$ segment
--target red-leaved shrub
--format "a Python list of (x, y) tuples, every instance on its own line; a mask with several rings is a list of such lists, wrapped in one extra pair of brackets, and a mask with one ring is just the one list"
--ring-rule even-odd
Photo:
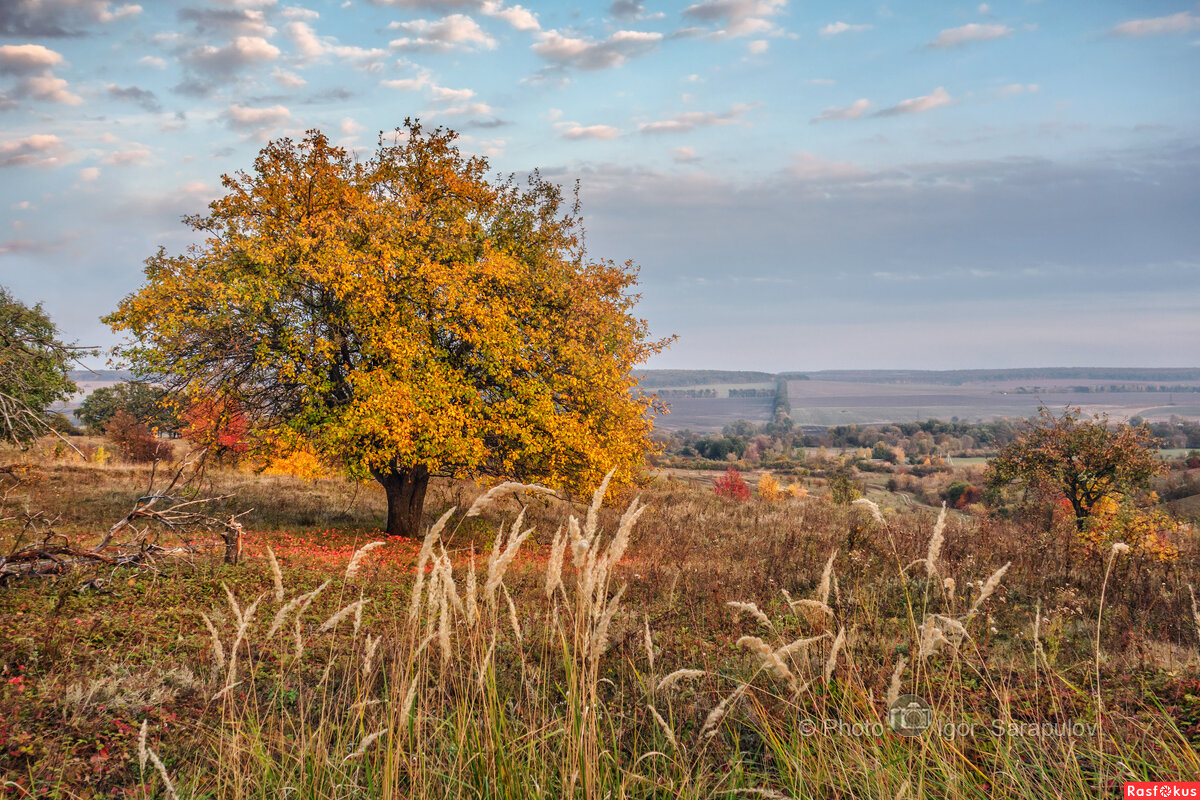
[(714, 482), (714, 489), (717, 496), (737, 502), (744, 502), (750, 499), (751, 493), (749, 488), (739, 471), (730, 466), (725, 473)]

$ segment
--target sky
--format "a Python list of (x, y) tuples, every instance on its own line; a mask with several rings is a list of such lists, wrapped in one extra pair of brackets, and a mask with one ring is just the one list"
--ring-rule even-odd
[(67, 339), (104, 348), (118, 340), (98, 319), (141, 284), (143, 261), (161, 247), (179, 253), (195, 238), (181, 220), (219, 195), (221, 175), (248, 168), (266, 141), (318, 128), (364, 157), (408, 116), (458, 130), (463, 150), (487, 156), (497, 175), (539, 170), (557, 182), (580, 185), (590, 255), (640, 265), (638, 312), (655, 335), (679, 337), (650, 367), (768, 370), (1000, 368), (1026, 366), (1197, 366), (1200, 337), (1200, 5), (1183, 2), (1043, 2), (801, 3), (794, 0), (621, 0), (584, 4), (497, 0), (188, 0), (184, 1), (0, 0), (0, 282), (26, 303), (43, 302)]

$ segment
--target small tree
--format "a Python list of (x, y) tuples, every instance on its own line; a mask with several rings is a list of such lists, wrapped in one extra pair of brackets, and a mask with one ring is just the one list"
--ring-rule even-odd
[(92, 432), (104, 431), (111, 418), (119, 411), (124, 411), (136, 420), (151, 428), (164, 432), (174, 431), (179, 425), (174, 410), (170, 407), (164, 389), (141, 382), (130, 381), (98, 388), (86, 397), (74, 415)]
[(105, 434), (122, 452), (128, 460), (137, 463), (148, 463), (160, 460), (169, 460), (173, 454), (173, 447), (167, 442), (160, 439), (153, 434), (146, 425), (124, 410), (118, 410), (110, 419), (105, 428)]
[(21, 445), (50, 430), (46, 414), (48, 407), (55, 402), (66, 399), (78, 389), (67, 375), (71, 363), (82, 351), (59, 341), (57, 328), (40, 305), (27, 306), (14, 298), (6, 288), (0, 286), (0, 439), (8, 439)]
[(989, 463), (986, 480), (989, 488), (998, 489), (1012, 484), (1047, 500), (1064, 497), (1072, 508), (1077, 529), (1083, 531), (1098, 502), (1105, 497), (1122, 498), (1147, 487), (1152, 477), (1165, 469), (1154, 451), (1155, 440), (1146, 426), (1114, 425), (1103, 415), (1083, 420), (1079, 408), (1068, 407), (1058, 417), (1043, 406), (1037, 418)]

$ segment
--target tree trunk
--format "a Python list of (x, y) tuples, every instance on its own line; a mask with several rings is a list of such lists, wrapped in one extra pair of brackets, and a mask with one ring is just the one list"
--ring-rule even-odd
[(403, 468), (393, 465), (386, 468), (372, 470), (372, 474), (385, 489), (388, 509), (386, 532), (389, 536), (415, 537), (419, 535), (423, 506), (429, 479), (428, 469), (422, 464), (409, 468)]

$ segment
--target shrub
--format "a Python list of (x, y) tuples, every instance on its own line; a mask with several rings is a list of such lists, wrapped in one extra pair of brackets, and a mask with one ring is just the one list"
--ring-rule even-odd
[(862, 496), (862, 488), (851, 476), (848, 470), (840, 470), (829, 477), (829, 484), (832, 501), (838, 504), (848, 504)]
[(118, 410), (109, 421), (105, 429), (106, 436), (119, 448), (127, 459), (136, 463), (148, 463), (160, 460), (169, 460), (173, 449), (169, 444), (158, 439), (146, 426), (124, 410)]
[(308, 450), (299, 449), (271, 460), (263, 473), (270, 475), (286, 475), (298, 478), (305, 481), (312, 481), (326, 476), (327, 472), (324, 465), (314, 453)]
[(796, 499), (801, 499), (807, 496), (807, 489), (798, 483), (794, 482), (786, 486), (785, 493), (789, 498)]
[(744, 502), (750, 499), (751, 495), (750, 490), (740, 472), (732, 467), (729, 467), (724, 474), (714, 482), (714, 489), (717, 496), (738, 502)]
[(769, 473), (764, 473), (757, 483), (757, 492), (760, 499), (765, 501), (772, 502), (776, 501), (782, 498), (783, 492), (780, 482)]

